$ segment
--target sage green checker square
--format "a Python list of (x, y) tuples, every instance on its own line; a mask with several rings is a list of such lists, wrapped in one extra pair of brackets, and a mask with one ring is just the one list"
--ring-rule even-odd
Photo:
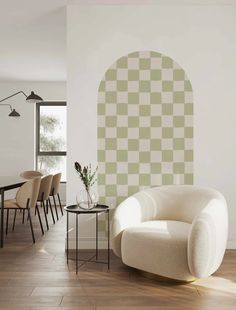
[(117, 177), (117, 184), (120, 185), (127, 185), (128, 183), (128, 175), (126, 174), (119, 174), (118, 172)]
[(161, 139), (151, 139), (150, 142), (150, 150), (153, 151), (157, 151), (155, 150), (160, 151), (161, 149)]
[(105, 90), (105, 80), (102, 80), (99, 86), (99, 92), (104, 92)]
[(184, 153), (184, 161), (187, 162), (193, 162), (193, 150), (185, 150)]
[(138, 81), (139, 79), (139, 70), (128, 70), (128, 80), (131, 81)]
[(137, 139), (128, 139), (128, 150), (131, 151), (138, 151), (139, 149), (139, 140)]
[(129, 116), (128, 119), (128, 127), (134, 128), (138, 128), (139, 126), (139, 117), (137, 116)]
[(100, 104), (102, 103), (98, 104), (97, 109), (98, 116), (99, 115), (105, 115), (106, 111), (106, 105), (104, 104)]
[(190, 185), (194, 184), (193, 183), (193, 174), (184, 174), (184, 183)]
[(162, 130), (162, 138), (173, 138), (173, 127), (163, 127)]
[(173, 160), (173, 151), (171, 150), (163, 150), (162, 153), (162, 161), (165, 162), (172, 162)]
[(151, 82), (149, 81), (139, 81), (139, 91), (142, 92), (150, 92), (151, 90)]
[(99, 185), (105, 185), (106, 181), (105, 183), (106, 175), (104, 174), (99, 173), (99, 175), (97, 179), (98, 186)]
[(98, 132), (97, 130), (98, 138), (105, 138), (105, 128), (103, 127), (98, 127)]
[(163, 104), (162, 105), (162, 114), (165, 115), (172, 115), (173, 113), (173, 104), (165, 103)]
[(151, 135), (150, 132), (150, 128), (148, 127), (140, 127), (139, 130), (139, 138), (142, 139), (149, 139)]
[(184, 111), (185, 115), (193, 115), (193, 103), (186, 103), (184, 106)]
[(127, 138), (128, 136), (128, 128), (126, 127), (118, 127), (117, 130), (117, 138)]
[(138, 174), (139, 172), (139, 163), (128, 163), (128, 174)]
[(117, 139), (111, 138), (106, 138), (105, 142), (105, 146), (106, 150), (113, 150), (117, 149)]
[(162, 71), (158, 69), (154, 70), (155, 69), (151, 70), (150, 69), (151, 75), (151, 80), (156, 81), (160, 81), (162, 76), (161, 72)]
[(151, 127), (161, 127), (161, 122), (162, 124), (161, 120), (161, 116), (151, 116)]
[(140, 58), (139, 61), (139, 69), (144, 70), (150, 69), (150, 65), (151, 63), (150, 58)]
[(150, 113), (151, 108), (150, 105), (141, 105), (140, 104), (139, 109), (140, 116), (150, 116), (150, 115), (151, 111)]
[(193, 138), (193, 127), (185, 127), (184, 130), (184, 137), (187, 138)]
[(161, 163), (151, 163), (151, 174), (160, 174), (161, 172), (162, 167)]
[(173, 91), (173, 81), (162, 81), (162, 91), (165, 92), (169, 92)]
[(162, 102), (162, 97), (160, 92), (151, 92), (150, 97), (150, 103), (153, 104), (161, 104)]
[(185, 80), (184, 85), (184, 90), (187, 91), (192, 91), (192, 88), (191, 84), (189, 80)]
[(128, 151), (126, 150), (117, 150), (117, 161), (120, 162), (127, 162), (128, 158)]
[(181, 69), (174, 69), (173, 72), (173, 79), (176, 81), (181, 81), (185, 80), (185, 74), (183, 70)]
[(172, 185), (173, 183), (173, 174), (162, 174), (162, 184), (165, 185)]
[(108, 197), (113, 197), (117, 195), (117, 189), (116, 185), (109, 185), (107, 184), (105, 188), (105, 195)]
[(139, 102), (139, 95), (138, 93), (134, 93), (130, 92), (129, 94), (128, 92), (128, 104), (138, 104)]
[(185, 143), (184, 142), (184, 138), (174, 138), (173, 141), (173, 146), (174, 150), (183, 150), (184, 148)]
[(131, 186), (129, 184), (128, 189), (128, 196), (130, 196), (138, 192), (139, 190), (139, 186), (133, 186), (135, 185)]
[(108, 127), (116, 127), (117, 125), (117, 117), (115, 116), (106, 116), (105, 119), (105, 126)]
[(128, 81), (126, 80), (118, 80), (117, 83), (117, 91), (128, 91)]
[(130, 58), (139, 58), (139, 52), (132, 52), (134, 53), (129, 53), (128, 56)]
[(173, 68), (173, 60), (171, 58), (163, 56), (162, 59), (162, 68)]
[(174, 116), (173, 119), (173, 123), (174, 127), (184, 127), (184, 116)]
[(151, 51), (150, 53), (150, 57), (157, 58), (163, 57), (162, 56), (162, 54), (157, 52)]
[(98, 162), (105, 162), (105, 150), (98, 150)]
[(128, 105), (125, 103), (118, 103), (117, 106), (117, 115), (127, 115), (128, 113)]
[(115, 174), (117, 171), (117, 164), (116, 162), (112, 163), (113, 162), (108, 162), (105, 164), (105, 168), (106, 174)]
[(128, 68), (128, 57), (126, 56), (122, 57), (121, 58), (117, 60), (117, 68), (121, 68), (120, 69), (124, 68)]
[(113, 81), (117, 80), (117, 70), (115, 69), (110, 69), (106, 72), (105, 76), (105, 80), (108, 81)]
[(184, 103), (185, 101), (185, 93), (181, 91), (177, 91), (173, 93), (173, 99), (174, 103)]
[(176, 174), (183, 174), (185, 169), (184, 170), (185, 164), (182, 162), (175, 162), (173, 165), (173, 172)]
[(117, 101), (117, 92), (112, 91), (108, 92), (108, 91), (104, 94), (106, 94), (105, 97), (106, 103), (116, 103)]
[(150, 184), (150, 174), (140, 174), (139, 177), (139, 185), (142, 186), (149, 186)]
[(149, 152), (145, 151), (141, 151), (143, 152), (139, 152), (139, 159), (140, 163), (149, 163), (150, 161), (150, 152), (148, 151)]

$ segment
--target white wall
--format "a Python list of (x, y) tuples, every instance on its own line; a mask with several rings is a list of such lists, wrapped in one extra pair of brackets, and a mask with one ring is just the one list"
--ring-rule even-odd
[[(96, 164), (97, 139), (96, 135), (97, 121), (97, 92), (99, 83), (106, 69), (119, 57), (133, 51), (144, 50), (155, 50), (169, 56), (179, 63), (186, 72), (193, 86), (195, 108), (194, 113), (195, 124), (194, 139), (195, 147), (194, 166), (195, 184), (217, 188), (224, 194), (228, 202), (230, 219), (230, 246), (236, 246), (236, 197), (235, 193), (236, 175), (236, 149), (234, 140), (236, 115), (236, 100), (235, 83), (236, 61), (235, 55), (236, 49), (236, 6), (215, 5), (211, 6), (191, 5), (184, 5), (172, 6), (163, 5), (155, 6), (69, 6), (67, 14), (68, 22), (68, 117), (68, 182), (67, 195), (69, 203), (75, 203), (75, 195), (78, 190), (80, 183), (73, 169), (73, 161), (78, 160), (84, 163), (90, 163)], [(93, 231), (89, 234), (92, 226), (87, 224), (88, 218), (81, 223), (82, 239), (87, 236), (92, 238)]]
[[(22, 115), (18, 118), (7, 117), (10, 112), (9, 107), (0, 107), (0, 175), (19, 175), (20, 172), (27, 170), (34, 169), (35, 155), (35, 105), (26, 102), (23, 94), (20, 94), (2, 103), (10, 104)], [(28, 94), (32, 91), (41, 96), (45, 101), (50, 100), (66, 100), (66, 83), (60, 82), (23, 82), (25, 83), (17, 82), (0, 82), (0, 100), (12, 94), (21, 90)], [(62, 188), (62, 200), (65, 201), (65, 185)]]

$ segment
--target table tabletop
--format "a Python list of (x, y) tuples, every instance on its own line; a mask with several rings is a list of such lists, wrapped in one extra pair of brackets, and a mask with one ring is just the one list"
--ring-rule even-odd
[(64, 207), (65, 211), (73, 213), (90, 214), (106, 212), (110, 210), (109, 206), (103, 205), (98, 204), (97, 206), (92, 209), (88, 210), (83, 209), (81, 208), (77, 205), (72, 205)]
[(8, 189), (12, 187), (10, 186), (19, 186), (25, 183), (26, 181), (22, 178), (19, 176), (0, 176), (0, 190), (4, 189)]

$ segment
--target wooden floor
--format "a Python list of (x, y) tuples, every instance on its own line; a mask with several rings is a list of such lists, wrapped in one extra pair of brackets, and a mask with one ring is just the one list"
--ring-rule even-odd
[(104, 309), (125, 310), (164, 309), (168, 310), (217, 309), (236, 309), (236, 251), (227, 251), (223, 264), (217, 273), (208, 279), (202, 280), (189, 284), (181, 285), (159, 282), (142, 277), (134, 270), (123, 265), (119, 259), (112, 255), (111, 269), (108, 273), (105, 265), (90, 263), (80, 269), (79, 276), (75, 276), (73, 260), (67, 267), (64, 249), (65, 229), (65, 216), (58, 221), (56, 225), (50, 224), (50, 230), (42, 238), (38, 223), (34, 217), (37, 243), (33, 245), (31, 241), (31, 236), (28, 223), (22, 225), (18, 216), (15, 232), (9, 231), (4, 249), (0, 249), (0, 310), (15, 309), (34, 310), (39, 309), (43, 310), (59, 309), (63, 310), (72, 309), (81, 310)]

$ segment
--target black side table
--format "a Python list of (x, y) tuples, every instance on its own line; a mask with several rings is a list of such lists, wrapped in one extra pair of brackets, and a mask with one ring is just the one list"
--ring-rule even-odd
[[(67, 214), (67, 245), (66, 249), (67, 257), (67, 263), (68, 265), (69, 257), (69, 213), (71, 213), (75, 214), (76, 218), (76, 274), (78, 274), (78, 261), (91, 262), (93, 262), (107, 264), (109, 271), (110, 265), (110, 233), (109, 212), (109, 207), (104, 205), (98, 205), (94, 208), (90, 210), (85, 210), (76, 205), (71, 205), (69, 206), (63, 207)], [(95, 255), (94, 255), (90, 258), (86, 260), (79, 259), (78, 254), (78, 216), (81, 214), (96, 214), (96, 250)], [(108, 230), (107, 247), (107, 260), (106, 262), (98, 260), (98, 215), (101, 213), (106, 213), (107, 215)], [(92, 259), (95, 257), (95, 260)]]

